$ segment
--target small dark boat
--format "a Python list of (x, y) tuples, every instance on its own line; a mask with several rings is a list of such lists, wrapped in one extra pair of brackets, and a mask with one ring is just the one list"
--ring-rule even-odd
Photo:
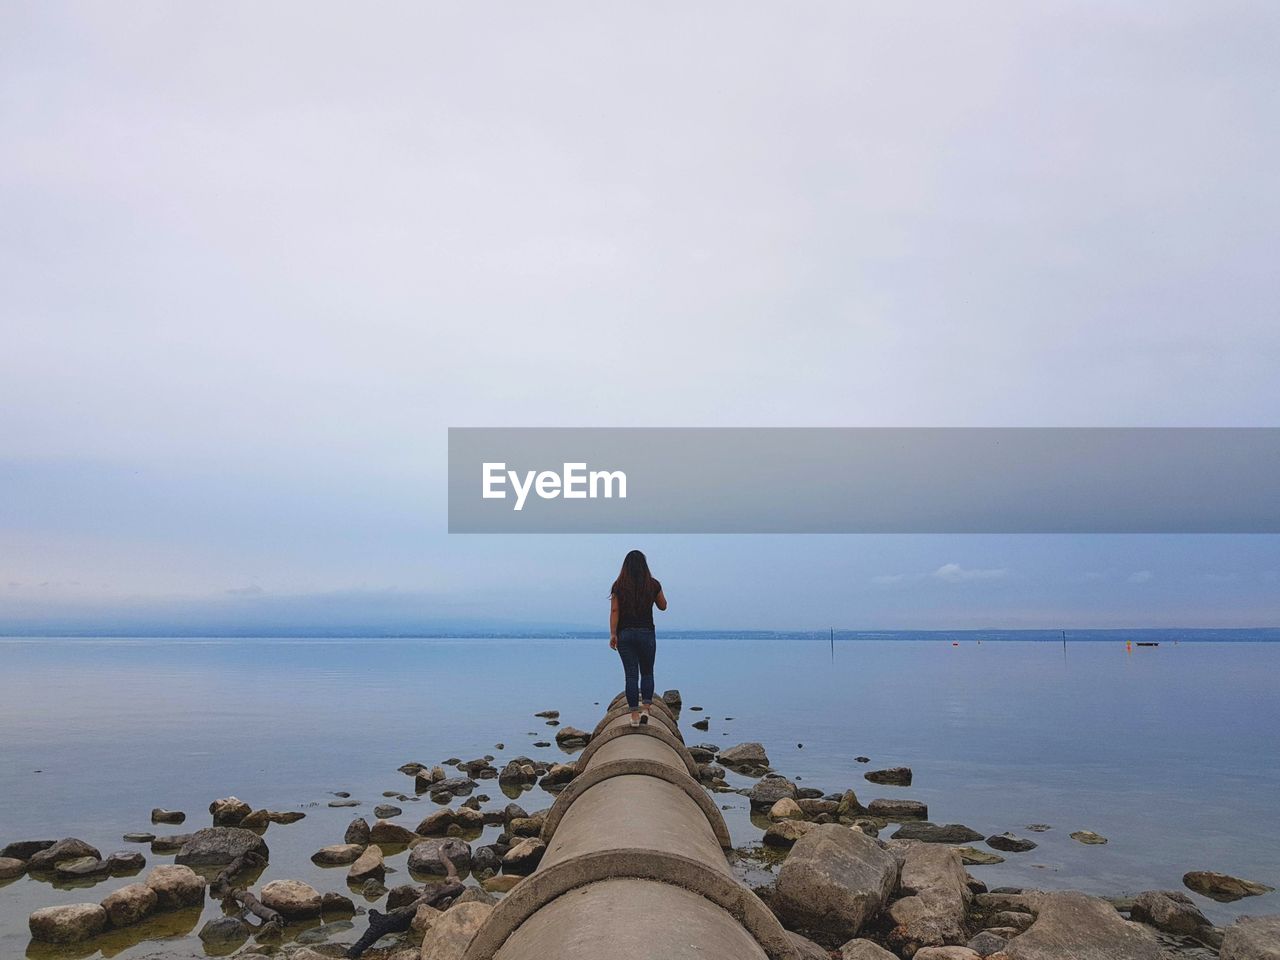
[(1142, 647), (1159, 647), (1159, 642), (1149, 641), (1138, 641), (1136, 645)]

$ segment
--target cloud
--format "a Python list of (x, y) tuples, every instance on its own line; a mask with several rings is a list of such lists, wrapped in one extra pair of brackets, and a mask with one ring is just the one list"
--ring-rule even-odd
[(871, 582), (878, 585), (889, 585), (902, 582), (906, 577), (902, 574), (883, 574), (871, 577)]
[(932, 576), (940, 580), (951, 583), (956, 583), (974, 581), (1003, 579), (1009, 574), (1007, 568), (966, 568), (956, 563), (946, 563), (933, 572)]
[(252, 584), (241, 587), (226, 589), (225, 593), (234, 596), (256, 596), (264, 593), (263, 588), (255, 584)]
[(1138, 584), (1150, 582), (1155, 578), (1153, 572), (1149, 570), (1140, 570), (1133, 573), (1127, 578), (1127, 582), (1134, 584)]

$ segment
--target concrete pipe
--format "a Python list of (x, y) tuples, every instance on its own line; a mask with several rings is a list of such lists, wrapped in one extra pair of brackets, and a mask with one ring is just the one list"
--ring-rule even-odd
[(680, 960), (800, 960), (795, 946), (768, 908), (734, 876), (723, 853), (731, 841), (719, 810), (696, 780), (696, 765), (681, 742), (677, 726), (656, 722), (632, 729), (626, 717), (605, 718), (577, 763), (578, 774), (557, 799), (545, 821), (542, 836), (548, 847), (536, 871), (518, 883), (491, 913), (467, 949), (464, 960), (597, 960), (602, 957), (643, 960), (656, 956)]

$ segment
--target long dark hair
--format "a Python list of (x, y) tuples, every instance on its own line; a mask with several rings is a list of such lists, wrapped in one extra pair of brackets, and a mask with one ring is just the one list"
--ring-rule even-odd
[(653, 581), (645, 556), (640, 550), (632, 550), (625, 556), (620, 572), (611, 589), (611, 593), (617, 596), (620, 608), (625, 609), (632, 609), (652, 603), (654, 598)]

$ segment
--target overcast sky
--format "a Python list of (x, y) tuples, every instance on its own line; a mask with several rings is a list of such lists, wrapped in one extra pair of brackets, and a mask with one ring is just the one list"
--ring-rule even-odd
[[(117, 623), (413, 626), (594, 622), (629, 539), (614, 537), (449, 537), (443, 530), (447, 426), (702, 425), (1276, 425), (1280, 420), (1280, 108), (1279, 9), (1274, 3), (620, 4), (14, 3), (0, 12), (0, 630)], [(1280, 544), (1275, 537), (916, 537), (654, 537), (643, 542), (672, 599), (669, 626), (752, 628), (1277, 624)]]

